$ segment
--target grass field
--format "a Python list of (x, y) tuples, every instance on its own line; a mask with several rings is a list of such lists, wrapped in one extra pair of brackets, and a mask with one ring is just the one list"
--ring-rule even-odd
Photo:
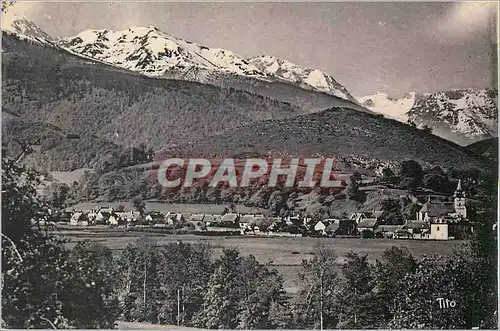
[(237, 247), (243, 255), (253, 255), (262, 263), (271, 262), (274, 267), (281, 272), (285, 280), (285, 287), (291, 292), (295, 292), (298, 286), (298, 274), (302, 260), (311, 258), (315, 246), (319, 243), (332, 247), (337, 252), (339, 264), (343, 262), (345, 254), (352, 251), (362, 254), (368, 254), (369, 261), (373, 262), (380, 257), (384, 250), (393, 246), (406, 246), (416, 258), (438, 254), (446, 256), (451, 255), (454, 249), (464, 243), (464, 241), (431, 241), (409, 240), (378, 239), (342, 238), (276, 238), (268, 237), (264, 238), (235, 236), (230, 237), (218, 236), (202, 236), (191, 234), (160, 234), (140, 232), (133, 232), (118, 228), (111, 229), (104, 227), (98, 228), (66, 228), (61, 230), (60, 234), (69, 239), (68, 247), (72, 247), (78, 241), (87, 239), (104, 244), (117, 253), (129, 244), (133, 243), (139, 239), (146, 237), (156, 241), (159, 246), (179, 241), (194, 243), (201, 242), (209, 242), (214, 249), (214, 259), (221, 254), (223, 248), (232, 247)]

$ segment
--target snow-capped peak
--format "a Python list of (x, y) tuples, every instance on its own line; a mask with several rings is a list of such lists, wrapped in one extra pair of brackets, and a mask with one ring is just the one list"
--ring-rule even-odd
[(73, 37), (61, 39), (60, 45), (74, 52), (131, 70), (138, 71), (146, 75), (154, 77), (160, 77), (170, 70), (183, 70), (188, 71), (194, 67), (209, 70), (213, 70), (249, 76), (266, 76), (240, 56), (232, 52), (220, 49), (213, 49), (177, 38), (163, 32), (152, 26), (144, 27), (134, 26), (120, 31), (108, 30), (86, 30)]
[(498, 118), (496, 102), (497, 91), (490, 89), (476, 90), (470, 89), (453, 90), (430, 93), (417, 93), (411, 92), (398, 99), (392, 98), (385, 93), (381, 93), (357, 98), (358, 102), (369, 109), (405, 123), (410, 122), (420, 128), (426, 126), (431, 128), (434, 134), (463, 145), (482, 139), (497, 135), (497, 124)]
[(73, 52), (124, 68), (140, 72), (150, 77), (169, 77), (177, 75), (184, 77), (189, 74), (195, 74), (201, 72), (216, 73), (223, 73), (254, 78), (261, 80), (276, 80), (289, 82), (304, 88), (324, 92), (350, 101), (357, 102), (343, 86), (339, 84), (330, 76), (319, 70), (304, 68), (284, 60), (269, 56), (264, 56), (248, 59), (228, 50), (217, 48), (211, 48), (177, 38), (161, 31), (153, 26), (142, 27), (134, 26), (120, 31), (106, 30), (86, 30), (73, 37), (63, 38), (60, 42), (61, 46)]
[(376, 94), (357, 98), (358, 102), (369, 109), (382, 114), (390, 118), (398, 120), (404, 122), (408, 122), (408, 113), (413, 106), (415, 102), (415, 93), (411, 92), (407, 93), (403, 98), (394, 98), (385, 93), (377, 92)]
[(7, 32), (12, 33), (24, 39), (28, 39), (40, 42), (51, 41), (52, 39), (49, 35), (42, 30), (38, 25), (23, 16), (13, 15), (14, 16), (7, 15), (3, 15), (2, 20), (1, 26), (2, 30)]
[(333, 95), (346, 100), (355, 101), (355, 100), (350, 94), (347, 89), (334, 80), (331, 76), (317, 69), (312, 69), (299, 66), (288, 61), (267, 55), (260, 56), (249, 59), (249, 62), (255, 65), (259, 69), (267, 73), (275, 76), (284, 80), (298, 84), (303, 87), (310, 88)]

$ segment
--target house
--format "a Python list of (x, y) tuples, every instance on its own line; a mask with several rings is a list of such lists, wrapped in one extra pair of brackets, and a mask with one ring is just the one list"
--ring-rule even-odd
[(353, 220), (358, 224), (364, 220), (369, 219), (373, 219), (373, 218), (377, 219), (377, 220), (381, 218), (383, 213), (382, 211), (374, 211), (370, 212), (367, 211), (363, 212), (359, 212), (353, 213), (349, 219), (352, 220)]
[(99, 209), (90, 209), (92, 210), (88, 211), (87, 215), (90, 221), (96, 223), (98, 222), (96, 220), (97, 216), (97, 215), (99, 211)]
[[(267, 231), (274, 232), (279, 232), (284, 230), (284, 228), (289, 227), (293, 227), (293, 225), (286, 225), (286, 224), (282, 219), (278, 217), (274, 217), (274, 218), (271, 217), (267, 219), (267, 223), (271, 223), (267, 226)], [(265, 225), (264, 228), (265, 230)]]
[[(403, 229), (403, 225), (380, 225), (376, 227), (375, 233), (385, 238), (395, 238), (396, 236), (397, 231)], [(405, 233), (406, 235), (406, 231), (402, 232)], [(401, 232), (397, 232), (400, 233), (402, 233)]]
[(282, 218), (270, 217), (267, 218), (265, 217), (261, 218), (256, 218), (256, 223), (252, 226), (252, 230), (255, 232), (262, 232), (269, 231), (274, 227), (276, 228), (278, 224), (283, 223), (285, 223), (280, 219)]
[(457, 187), (454, 193), (454, 202), (432, 201), (430, 196), (428, 197), (428, 201), (425, 203), (417, 214), (417, 221), (428, 221), (434, 220), (441, 217), (450, 216), (456, 219), (467, 219), (467, 213), (465, 193), (463, 192), (462, 187), (461, 180), (459, 180)]
[(442, 217), (431, 221), (430, 239), (440, 240), (457, 239), (469, 239), (473, 232), (473, 227), (467, 219), (457, 219), (453, 214), (448, 216)]
[[(191, 214), (187, 221), (188, 224), (193, 224), (191, 225), (196, 231), (204, 229), (205, 228), (204, 217), (206, 216), (203, 214)], [(172, 222), (171, 224), (169, 223), (167, 224), (172, 225), (173, 225), (173, 222), (174, 221), (169, 219), (169, 222)]]
[(402, 227), (394, 231), (393, 238), (398, 239), (408, 239), (412, 238), (412, 234), (409, 231), (409, 230)]
[(69, 223), (71, 224), (69, 225), (73, 225), (76, 226), (80, 217), (83, 215), (83, 212), (74, 212), (71, 217)]
[(450, 239), (449, 234), (449, 225), (446, 220), (442, 218), (443, 219), (437, 219), (432, 221), (430, 225), (430, 239), (437, 240), (446, 240)]
[(69, 222), (71, 226), (72, 225), (76, 226), (80, 220), (83, 220), (85, 215), (84, 214), (83, 212), (77, 211), (79, 212), (74, 212), (71, 217)]
[(181, 213), (171, 213), (169, 212), (165, 217), (167, 225), (168, 224), (174, 225), (177, 224), (181, 224), (185, 223), (185, 218), (183, 214)]
[(120, 218), (115, 214), (116, 215), (112, 214), (111, 214), (108, 219), (107, 222), (109, 225), (114, 226), (118, 226), (119, 224), (118, 219)]
[(240, 217), (238, 214), (234, 213), (228, 213), (223, 215), (219, 222), (220, 226), (229, 227), (239, 227), (239, 221)]
[(363, 233), (363, 232), (368, 231), (372, 233), (373, 236), (376, 226), (377, 228), (378, 222), (377, 218), (363, 218), (357, 225), (357, 230), (360, 235), (364, 234)]
[(296, 214), (297, 215), (291, 215), (286, 217), (285, 220), (286, 224), (289, 225), (295, 225), (302, 224), (301, 218), (300, 215)]
[(75, 212), (71, 217), (70, 221), (70, 225), (79, 226), (87, 226), (89, 225), (89, 221), (86, 213), (80, 212)]
[(59, 212), (54, 214), (53, 218), (55, 222), (70, 222), (72, 215), (72, 213), (70, 212), (65, 211), (61, 211)]
[(430, 230), (430, 226), (429, 222), (425, 221), (411, 220), (406, 220), (403, 226), (403, 229), (406, 229), (411, 238), (423, 239), (427, 239), (429, 238)]
[(454, 202), (441, 202), (432, 201), (430, 196), (417, 215), (417, 220), (422, 221), (427, 221), (430, 225), (430, 232), (428, 235), (429, 238), (435, 240), (462, 239), (468, 238), (472, 232), (472, 228), (467, 217), (467, 213), (465, 193), (463, 192), (461, 180), (459, 180), (457, 187), (454, 193)]
[[(254, 216), (256, 215), (248, 214), (246, 215), (242, 215), (239, 220), (239, 227), (243, 229), (247, 229), (248, 228), (252, 225), (256, 224), (257, 220), (258, 219)], [(261, 218), (263, 218), (262, 216)]]
[(164, 223), (165, 219), (164, 215), (158, 212), (152, 212), (147, 215), (146, 215), (145, 219), (147, 222), (155, 224)]
[(207, 227), (208, 226), (218, 226), (222, 217), (221, 215), (213, 214), (205, 214), (204, 217), (204, 221)]
[(190, 222), (203, 222), (204, 220), (205, 215), (203, 214), (191, 214), (188, 220)]
[(319, 232), (323, 235), (326, 235), (326, 228), (335, 220), (328, 219), (324, 219), (326, 220), (321, 220), (316, 223), (313, 229), (315, 230), (313, 231)]
[(105, 209), (103, 210), (99, 210), (96, 215), (95, 218), (96, 225), (97, 224), (104, 224), (108, 223), (108, 221), (111, 215), (112, 215), (112, 211), (110, 211)]
[(347, 219), (331, 219), (327, 220), (330, 221), (330, 225), (325, 229), (325, 231), (328, 236), (347, 235), (351, 235), (356, 234), (356, 224), (355, 220)]
[(125, 213), (125, 218), (127, 221), (128, 222), (136, 222), (141, 216), (140, 212), (136, 211), (130, 211)]

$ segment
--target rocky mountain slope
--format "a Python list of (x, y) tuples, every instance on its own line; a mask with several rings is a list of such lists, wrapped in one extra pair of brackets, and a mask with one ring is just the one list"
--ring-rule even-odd
[(453, 90), (434, 93), (408, 93), (405, 97), (398, 99), (392, 98), (383, 93), (358, 98), (359, 102), (369, 109), (405, 123), (411, 122), (420, 127), (427, 126), (432, 128), (434, 134), (462, 145), (466, 145), (476, 141), (496, 136), (498, 124), (497, 91), (493, 89), (474, 90), (469, 88), (460, 90)]

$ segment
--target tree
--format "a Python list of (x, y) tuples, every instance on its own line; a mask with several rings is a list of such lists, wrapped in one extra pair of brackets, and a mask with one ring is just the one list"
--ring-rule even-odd
[(374, 278), (374, 287), (375, 299), (379, 308), (380, 326), (387, 327), (390, 320), (394, 317), (396, 297), (400, 288), (405, 285), (402, 281), (407, 275), (415, 272), (417, 264), (415, 259), (406, 247), (401, 247), (394, 246), (384, 251), (380, 259), (376, 261), (373, 272)]
[(162, 247), (160, 251), (159, 278), (162, 285), (161, 289), (163, 302), (160, 312), (160, 321), (165, 324), (169, 324), (192, 325), (194, 316), (202, 307), (203, 301), (203, 296), (207, 288), (209, 279), (213, 272), (213, 264), (211, 259), (212, 253), (212, 248), (206, 244), (187, 244), (180, 242)]
[(197, 327), (213, 329), (216, 328), (223, 328), (236, 329), (239, 324), (238, 317), (240, 313), (239, 309), (243, 291), (243, 281), (241, 272), (242, 262), (242, 258), (237, 250), (233, 248), (225, 248), (220, 259), (215, 262), (215, 269), (210, 279), (209, 286), (206, 292), (202, 310), (199, 313), (196, 319), (196, 323)]
[(429, 125), (425, 125), (422, 127), (422, 131), (426, 132), (427, 133), (432, 134), (433, 130), (432, 127), (428, 126)]
[(421, 165), (417, 162), (413, 160), (409, 160), (401, 162), (401, 170), (400, 174), (401, 182), (401, 186), (410, 190), (416, 190), (418, 186), (422, 184), (423, 175), (424, 175)]
[(395, 184), (397, 179), (396, 175), (394, 173), (390, 168), (386, 167), (382, 169), (382, 176), (381, 180), (386, 183), (391, 184)]
[(204, 297), (202, 308), (196, 317), (195, 326), (206, 328), (233, 328), (242, 327), (246, 329), (256, 328), (265, 329), (271, 329), (279, 326), (284, 327), (288, 324), (287, 315), (288, 310), (287, 303), (287, 297), (283, 288), (283, 281), (280, 275), (274, 270), (269, 270), (267, 265), (259, 264), (253, 256), (241, 257), (239, 251), (233, 248), (224, 249), (220, 259), (215, 262), (215, 269), (209, 281)]
[(467, 328), (476, 327), (484, 329), (495, 329), (498, 327), (496, 314), (498, 305), (497, 296), (498, 292), (497, 273), (497, 243), (496, 234), (491, 230), (496, 219), (495, 209), (496, 205), (493, 201), (490, 205), (486, 204), (480, 207), (489, 211), (483, 213), (471, 214), (470, 218), (475, 224), (474, 230), (474, 235), (471, 242), (456, 252), (454, 258), (457, 262), (457, 270), (466, 271), (465, 276), (462, 280), (464, 287), (468, 288), (467, 304), (468, 308), (466, 316)]
[(320, 245), (315, 247), (313, 259), (302, 261), (302, 270), (299, 276), (301, 287), (295, 309), (295, 325), (301, 328), (326, 328), (331, 329), (336, 327), (338, 321), (337, 310), (336, 312), (337, 304), (335, 294), (337, 287), (338, 280), (336, 266), (336, 255), (332, 248)]
[(400, 204), (398, 200), (388, 198), (382, 201), (381, 206), (382, 214), (382, 218), (385, 220), (386, 224), (401, 224), (402, 218), (401, 208)]
[(121, 212), (125, 211), (125, 206), (121, 204), (117, 206), (116, 210), (117, 212)]
[(159, 323), (160, 308), (162, 304), (160, 287), (159, 268), (159, 262), (160, 258), (156, 243), (154, 241), (146, 239), (140, 239), (135, 243), (127, 246), (122, 252), (117, 261), (118, 277), (118, 293), (122, 309), (122, 313), (127, 320), (132, 321), (139, 321), (153, 323)]
[(350, 180), (348, 185), (346, 189), (346, 195), (348, 199), (350, 199), (358, 201), (360, 200), (359, 192), (359, 188), (361, 183), (362, 177), (360, 173), (356, 171), (350, 176)]
[[(40, 221), (52, 220), (47, 208), (37, 196), (35, 187), (39, 182), (35, 172), (19, 167), (11, 160), (4, 157), (2, 161), (2, 316), (4, 327), (15, 328), (112, 328), (115, 319), (112, 301), (112, 292), (99, 288), (105, 284), (111, 284), (104, 273), (99, 272), (95, 264), (87, 264), (89, 260), (72, 258), (80, 251), (70, 252), (63, 247), (64, 242), (48, 233)], [(103, 310), (98, 312), (92, 309)]]
[(50, 205), (57, 209), (62, 209), (66, 206), (66, 202), (69, 196), (69, 193), (70, 189), (68, 185), (64, 183), (52, 183), (51, 186), (52, 194), (51, 198)]
[(436, 192), (441, 192), (445, 193), (449, 191), (450, 189), (450, 183), (447, 176), (443, 174), (433, 173), (429, 173), (423, 176), (423, 186), (432, 190)]
[(339, 309), (338, 313), (339, 317), (339, 328), (348, 328), (352, 329), (363, 328), (373, 328), (378, 324), (378, 320), (376, 303), (374, 299), (373, 289), (374, 283), (371, 268), (367, 260), (367, 255), (361, 256), (352, 252), (345, 255), (347, 260), (342, 267), (343, 280), (340, 289), (338, 293)]
[(251, 255), (243, 259), (242, 267), (243, 285), (243, 296), (240, 303), (240, 313), (238, 317), (241, 327), (248, 329), (268, 329), (285, 328), (289, 323), (290, 317), (289, 315), (288, 298), (283, 287), (283, 277), (275, 270), (270, 270), (267, 265), (264, 265), (258, 262), (253, 255)]
[(78, 325), (83, 328), (113, 328), (119, 312), (119, 306), (117, 294), (115, 288), (116, 272), (115, 274), (113, 256), (111, 250), (107, 247), (101, 244), (86, 241), (78, 243), (70, 253), (69, 260), (79, 272), (72, 274), (71, 278), (67, 279), (66, 284), (62, 292), (62, 298), (69, 303), (63, 307), (63, 313)]
[[(439, 257), (433, 257), (422, 261), (418, 266), (415, 272), (407, 274), (404, 278), (395, 299), (394, 317), (390, 323), (390, 328), (427, 329), (438, 329), (442, 328), (451, 329), (457, 328), (462, 329), (467, 328), (466, 323), (467, 308), (466, 299), (468, 295), (462, 281), (465, 275), (465, 270), (458, 267), (452, 260), (444, 261)], [(450, 306), (445, 306), (443, 302), (455, 302)]]
[(140, 196), (136, 196), (136, 197), (131, 200), (133, 201), (131, 201), (134, 207), (141, 215), (142, 217), (144, 214), (146, 204), (145, 203)]

